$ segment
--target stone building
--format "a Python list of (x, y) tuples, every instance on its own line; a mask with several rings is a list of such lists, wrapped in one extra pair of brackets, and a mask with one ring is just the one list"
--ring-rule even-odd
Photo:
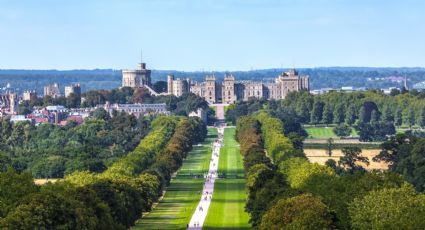
[(195, 83), (190, 85), (190, 92), (191, 92), (204, 98), (207, 102), (211, 104), (215, 103), (220, 100), (221, 100), (221, 87), (218, 87), (215, 76), (207, 76), (204, 82), (200, 83), (196, 82)]
[(223, 81), (222, 84), (222, 94), (221, 99), (222, 97), (222, 102), (227, 104), (231, 104), (235, 103), (237, 99), (235, 87), (235, 79), (233, 75), (228, 75), (230, 76), (225, 76)]
[(278, 76), (276, 80), (276, 84), (280, 87), (280, 93), (279, 98), (284, 99), (289, 92), (294, 91), (299, 91), (303, 89), (309, 90), (309, 80), (308, 76), (299, 76), (297, 71), (294, 69), (292, 69), (286, 72), (285, 72)]
[(247, 82), (249, 83), (244, 83), (244, 91), (243, 98), (239, 98), (245, 101), (249, 99), (250, 98), (255, 98), (259, 99), (264, 97), (265, 88), (263, 83), (261, 82)]
[(122, 70), (122, 87), (131, 87), (133, 88), (145, 86), (151, 87), (151, 70), (146, 69), (146, 63), (139, 63), (138, 68), (134, 70)]
[(215, 103), (221, 99), (221, 87), (218, 87), (215, 76), (207, 76), (205, 80), (205, 86), (204, 88), (205, 92), (204, 97), (207, 102), (211, 104)]
[(167, 90), (168, 94), (177, 96), (177, 97), (181, 96), (185, 93), (189, 92), (190, 83), (189, 79), (179, 79), (181, 78), (174, 79), (174, 76), (172, 75), (168, 75), (167, 78)]
[(17, 93), (13, 92), (8, 92), (5, 94), (0, 94), (0, 110), (2, 111), (2, 115), (5, 114), (15, 114), (17, 113), (18, 103), (18, 97)]
[(55, 84), (51, 84), (44, 87), (44, 96), (51, 96), (52, 98), (56, 98), (61, 96), (59, 86), (57, 83), (53, 83)]
[[(286, 98), (287, 94), (290, 92), (304, 90), (309, 90), (309, 76), (300, 76), (296, 70), (292, 69), (279, 75), (274, 82), (250, 81), (237, 81), (233, 75), (225, 76), (223, 81), (219, 84), (216, 82), (216, 78), (213, 76), (207, 76), (204, 82), (189, 84), (189, 91), (204, 98), (209, 104), (220, 103), (232, 104), (239, 100), (245, 101), (251, 98), (256, 98), (258, 99), (263, 98), (271, 100), (277, 100)], [(176, 95), (176, 93), (170, 91), (167, 93)]]
[(65, 91), (64, 89), (65, 95), (65, 97), (69, 97), (72, 94), (76, 94), (74, 95), (80, 96), (81, 94), (81, 88), (79, 83), (75, 84), (74, 84), (67, 86), (65, 86)]
[(25, 90), (23, 93), (23, 97), (21, 98), (25, 101), (28, 101), (32, 99), (30, 98), (37, 98), (37, 94), (35, 90), (29, 91), (31, 90)]
[(145, 114), (156, 114), (169, 115), (170, 113), (167, 109), (167, 107), (165, 103), (153, 104), (139, 104), (141, 103), (133, 104), (111, 104), (107, 103), (103, 105), (97, 105), (96, 108), (102, 108), (104, 109), (112, 115), (114, 110), (115, 111), (120, 112), (124, 112), (128, 114), (132, 114), (138, 117)]

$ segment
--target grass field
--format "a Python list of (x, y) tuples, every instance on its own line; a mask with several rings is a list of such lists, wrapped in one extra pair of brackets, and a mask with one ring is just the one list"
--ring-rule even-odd
[[(307, 132), (309, 136), (308, 138), (311, 138), (316, 139), (314, 138), (321, 139), (334, 138), (338, 138), (333, 131), (333, 127), (305, 127), (305, 129)], [(352, 131), (351, 135), (354, 137), (358, 137), (358, 135), (355, 129), (352, 129)]]
[(214, 194), (212, 202), (208, 212), (207, 218), (204, 224), (204, 229), (251, 229), (249, 222), (248, 224), (249, 216), (244, 210), (246, 198), (245, 187), (245, 179), (241, 178), (243, 175), (243, 162), (239, 150), (238, 144), (234, 139), (235, 128), (226, 128), (224, 136), (224, 145), (220, 151), (219, 172), (225, 172), (227, 177), (226, 179), (218, 179), (215, 183)]
[(202, 177), (196, 180), (192, 174), (202, 174), (208, 171), (209, 166), (209, 162), (211, 158), (211, 144), (217, 137), (217, 131), (215, 128), (208, 129), (208, 137), (202, 145), (193, 147), (195, 148), (189, 153), (176, 177), (171, 182), (164, 197), (154, 209), (148, 214), (138, 221), (132, 229), (185, 229), (199, 201), (204, 181)]

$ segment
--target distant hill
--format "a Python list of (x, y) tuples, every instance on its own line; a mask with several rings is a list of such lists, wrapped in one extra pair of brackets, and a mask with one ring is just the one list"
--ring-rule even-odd
[[(409, 88), (416, 83), (425, 81), (425, 68), (384, 68), (362, 67), (321, 67), (319, 68), (302, 68), (298, 69), (300, 74), (310, 75), (310, 84), (312, 89), (325, 88), (339, 88), (343, 86), (347, 86), (375, 88), (402, 87), (404, 77), (407, 76)], [(0, 70), (0, 88), (5, 87), (8, 82), (20, 92), (26, 89), (35, 89), (39, 94), (43, 94), (43, 86), (55, 82), (60, 84), (62, 92), (65, 85), (79, 82), (82, 87), (82, 91), (97, 89), (111, 89), (121, 86), (121, 70), (105, 69), (97, 69), (93, 70), (69, 70), (65, 71), (53, 70)], [(247, 71), (188, 72), (171, 70), (152, 70), (152, 81), (165, 80), (168, 74), (173, 74), (177, 77), (184, 78), (190, 78), (196, 81), (202, 81), (206, 75), (214, 74), (218, 80), (222, 80), (224, 75), (230, 73), (234, 75), (238, 80), (272, 80), (279, 74), (288, 68), (278, 68), (276, 69), (267, 69)]]

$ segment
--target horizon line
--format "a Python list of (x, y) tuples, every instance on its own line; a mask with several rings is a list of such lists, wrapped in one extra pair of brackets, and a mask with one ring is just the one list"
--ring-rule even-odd
[[(206, 70), (189, 70), (167, 69), (156, 69), (154, 68), (149, 70), (156, 71), (165, 71), (186, 72), (201, 72), (199, 73), (206, 72), (250, 72), (268, 70), (277, 70), (300, 69), (315, 69), (338, 68), (356, 68), (385, 69), (425, 69), (425, 66), (421, 67), (422, 66), (318, 66), (316, 67), (284, 67), (272, 68), (274, 67), (266, 68), (254, 68), (247, 70), (216, 70), (212, 69)], [(129, 68), (121, 68), (123, 69), (115, 68), (85, 68), (63, 69), (54, 69), (48, 68), (44, 69), (40, 68), (41, 69), (35, 68), (0, 68), (0, 71), (56, 71), (60, 72), (73, 71), (89, 71), (104, 70), (121, 71)]]

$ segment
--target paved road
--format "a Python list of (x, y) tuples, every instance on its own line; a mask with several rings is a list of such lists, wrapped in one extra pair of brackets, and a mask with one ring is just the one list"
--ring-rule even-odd
[(227, 104), (212, 104), (209, 106), (217, 108), (216, 109), (216, 116), (218, 120), (220, 120), (224, 121), (225, 119), (225, 114), (224, 107), (229, 105)]
[(219, 158), (220, 150), (223, 140), (224, 131), (224, 127), (218, 127), (218, 138), (213, 144), (213, 150), (208, 173), (205, 177), (205, 181), (200, 201), (190, 221), (188, 228), (189, 230), (202, 229), (202, 227), (206, 218), (208, 211), (210, 205), (213, 197), (214, 187), (214, 183), (217, 177), (217, 173)]

